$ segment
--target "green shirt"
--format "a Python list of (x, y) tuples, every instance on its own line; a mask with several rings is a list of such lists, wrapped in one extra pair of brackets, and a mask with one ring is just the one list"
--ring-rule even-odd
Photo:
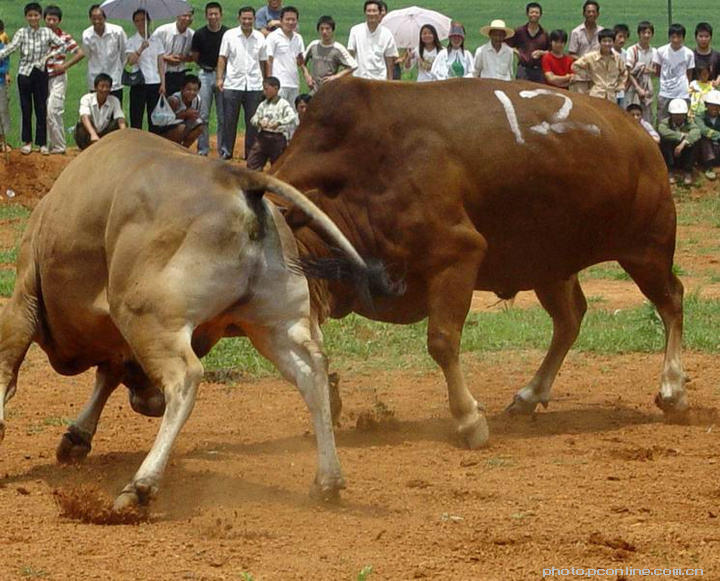
[(661, 140), (679, 143), (684, 140), (690, 145), (697, 143), (702, 137), (700, 128), (695, 123), (691, 122), (686, 118), (682, 125), (676, 126), (672, 123), (672, 118), (669, 117), (662, 120), (658, 127), (658, 133), (660, 134)]

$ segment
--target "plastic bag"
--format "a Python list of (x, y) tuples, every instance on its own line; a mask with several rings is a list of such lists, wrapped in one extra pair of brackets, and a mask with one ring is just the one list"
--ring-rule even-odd
[(159, 126), (166, 126), (175, 124), (177, 121), (175, 113), (170, 106), (165, 96), (161, 95), (159, 100), (151, 115), (151, 120), (154, 125)]

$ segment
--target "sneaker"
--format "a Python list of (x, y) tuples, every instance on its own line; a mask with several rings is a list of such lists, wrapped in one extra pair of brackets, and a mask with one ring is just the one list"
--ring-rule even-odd
[(52, 155), (64, 155), (66, 154), (66, 150), (64, 149), (56, 148), (52, 148), (49, 153)]
[(692, 173), (688, 172), (686, 172), (684, 176), (683, 182), (685, 186), (691, 186), (693, 183), (693, 178)]
[(671, 185), (675, 185), (676, 183), (676, 177), (671, 173), (669, 176), (669, 182)]
[(40, 153), (45, 156), (48, 156), (50, 153), (49, 148), (46, 146), (41, 146), (39, 149)]
[(29, 155), (32, 151), (32, 144), (30, 143), (24, 143), (20, 150), (21, 154), (25, 155)]
[(717, 176), (713, 169), (707, 169), (704, 174), (707, 179), (711, 181), (712, 181), (716, 180)]
[(199, 151), (198, 154), (200, 156), (207, 157), (209, 152), (205, 151)]

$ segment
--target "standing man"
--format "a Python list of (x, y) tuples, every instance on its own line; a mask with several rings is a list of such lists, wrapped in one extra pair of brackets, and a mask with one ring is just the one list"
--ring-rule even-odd
[(266, 37), (272, 32), (280, 27), (282, 0), (268, 0), (267, 5), (259, 9), (255, 17), (255, 28), (261, 32)]
[(171, 95), (182, 90), (186, 72), (185, 63), (193, 61), (191, 50), (194, 31), (190, 26), (193, 20), (194, 9), (190, 9), (189, 11), (178, 16), (175, 23), (169, 23), (158, 27), (153, 34), (153, 38), (157, 39), (163, 50), (158, 57), (158, 68), (161, 80), (160, 94)]
[(217, 2), (209, 2), (205, 7), (205, 14), (207, 25), (196, 31), (192, 39), (191, 51), (193, 59), (200, 67), (199, 78), (201, 82), (200, 95), (200, 114), (203, 121), (202, 132), (198, 140), (198, 155), (207, 156), (210, 148), (209, 139), (209, 123), (213, 100), (215, 101), (217, 125), (217, 140), (218, 146), (222, 142), (223, 120), (223, 110), (222, 93), (218, 87), (217, 82), (216, 70), (222, 39), (228, 28), (222, 24), (222, 6)]
[[(584, 22), (571, 31), (570, 39), (568, 48), (570, 56), (576, 59), (586, 55), (588, 52), (600, 50), (600, 46), (598, 34), (604, 28), (597, 23), (600, 11), (598, 0), (586, 0), (583, 6), (583, 10)], [(590, 80), (581, 73), (576, 75), (569, 88), (571, 92), (588, 93), (590, 88)]]
[(117, 98), (122, 105), (123, 97), (123, 91), (121, 79), (125, 61), (127, 37), (122, 27), (106, 22), (106, 14), (99, 4), (93, 4), (89, 10), (89, 18), (92, 25), (82, 33), (82, 47), (88, 59), (87, 72), (88, 90), (93, 91), (96, 77), (101, 73), (109, 75), (112, 80), (111, 95)]
[[(65, 32), (58, 27), (62, 19), (62, 11), (57, 5), (47, 5), (43, 14), (47, 27), (60, 37), (64, 44), (62, 51), (47, 60), (46, 65), (48, 76), (48, 100), (47, 104), (48, 118), (48, 145), (50, 154), (64, 154), (66, 150), (66, 142), (64, 126), (64, 111), (67, 83), (66, 71), (84, 58), (84, 53), (69, 33)], [(68, 60), (67, 55), (71, 55)]]
[(514, 35), (506, 40), (507, 45), (516, 50), (519, 58), (516, 78), (546, 84), (541, 62), (542, 57), (550, 51), (550, 38), (539, 22), (542, 15), (542, 6), (536, 2), (530, 2), (526, 7), (526, 13), (528, 20), (527, 24), (517, 27), (514, 31)]
[(514, 54), (512, 49), (504, 41), (514, 35), (514, 31), (506, 26), (503, 20), (493, 20), (490, 25), (480, 28), (480, 34), (490, 37), (490, 41), (477, 49), (474, 64), (475, 75), (481, 78), (511, 81), (512, 77), (513, 60)]
[(238, 18), (240, 26), (228, 30), (222, 38), (217, 65), (217, 88), (222, 93), (223, 111), (223, 122), (222, 141), (218, 140), (221, 159), (232, 159), (234, 149), (240, 108), (244, 109), (245, 129), (245, 142), (244, 157), (246, 158), (255, 140), (257, 129), (251, 125), (250, 121), (263, 99), (263, 79), (267, 61), (266, 40), (262, 33), (252, 28), (256, 17), (254, 8), (248, 6), (240, 8)]
[(352, 56), (357, 60), (358, 66), (354, 73), (356, 77), (379, 80), (392, 80), (392, 72), (395, 61), (399, 54), (395, 41), (391, 32), (380, 24), (381, 17), (380, 4), (377, 0), (366, 0), (364, 4), (365, 23), (353, 26), (350, 32), (348, 44), (348, 49)]
[[(325, 82), (329, 82), (351, 73), (357, 67), (357, 63), (350, 55), (345, 47), (334, 39), (334, 35), (336, 24), (332, 16), (320, 16), (316, 26), (320, 39), (313, 40), (308, 46), (305, 53), (303, 69), (308, 86), (314, 94)], [(307, 64), (311, 63), (309, 70)]]
[(305, 49), (303, 38), (296, 30), (299, 18), (299, 11), (294, 7), (286, 6), (281, 11), (281, 26), (267, 36), (267, 77), (274, 76), (280, 81), (281, 87), (279, 91), (279, 96), (287, 101), (294, 108), (294, 102), (299, 93), (300, 82), (299, 77), (299, 69), (304, 63), (303, 56)]

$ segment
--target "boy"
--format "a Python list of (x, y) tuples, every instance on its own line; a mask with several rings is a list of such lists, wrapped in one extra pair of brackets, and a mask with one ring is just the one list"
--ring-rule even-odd
[(657, 50), (649, 45), (654, 35), (654, 26), (648, 21), (643, 21), (638, 24), (637, 30), (638, 34), (638, 43), (628, 49), (626, 59), (626, 65), (629, 75), (629, 83), (625, 97), (626, 104), (636, 104), (641, 107), (643, 119), (651, 124), (653, 120), (652, 111), (652, 106), (654, 98), (654, 90), (651, 76), (654, 70), (653, 61)]
[(22, 142), (21, 153), (28, 156), (32, 151), (32, 113), (34, 108), (36, 119), (36, 129), (35, 142), (43, 155), (49, 155), (47, 144), (47, 116), (48, 82), (45, 63), (48, 58), (58, 53), (64, 46), (63, 42), (51, 29), (40, 27), (41, 7), (37, 2), (31, 2), (25, 5), (24, 12), (28, 26), (17, 31), (12, 40), (6, 47), (0, 50), (0, 61), (20, 48), (21, 54), (17, 79), (21, 105), (22, 133)]
[[(627, 51), (624, 47), (630, 35), (629, 28), (626, 24), (616, 24), (613, 28), (613, 32), (615, 33), (613, 51), (620, 56), (626, 68), (627, 56)], [(617, 99), (617, 103), (620, 107), (624, 107), (626, 83), (616, 94)]]
[(550, 34), (551, 50), (543, 56), (541, 62), (542, 68), (547, 84), (558, 87), (567, 89), (569, 86), (573, 77), (572, 68), (573, 59), (568, 55), (563, 52), (568, 38), (567, 32), (563, 30), (553, 30)]
[(170, 125), (159, 127), (159, 133), (168, 139), (189, 148), (198, 138), (203, 131), (204, 123), (200, 113), (201, 101), (199, 94), (201, 82), (197, 75), (187, 74), (184, 79), (181, 91), (175, 93), (168, 98), (168, 103), (176, 115), (176, 122)]
[(79, 113), (80, 119), (75, 128), (75, 142), (82, 151), (109, 133), (126, 127), (125, 117), (119, 99), (111, 94), (113, 78), (105, 73), (101, 73), (96, 76), (94, 83), (94, 91), (83, 96), (80, 101)]
[[(661, 138), (661, 150), (667, 166), (669, 170), (680, 169), (684, 171), (684, 184), (688, 186), (692, 185), (692, 172), (696, 161), (701, 133), (700, 128), (688, 120), (688, 103), (683, 99), (677, 98), (670, 101), (668, 105), (669, 117), (664, 118), (659, 124), (658, 131)], [(675, 179), (671, 172), (670, 182), (675, 184)]]
[(703, 165), (706, 177), (710, 180), (715, 180), (717, 176), (713, 168), (720, 160), (720, 91), (714, 90), (709, 93), (705, 98), (705, 111), (704, 115), (696, 120), (696, 123), (700, 129), (702, 137), (700, 144), (700, 159)]
[(573, 63), (572, 68), (573, 73), (580, 73), (590, 79), (591, 88), (588, 95), (617, 103), (617, 92), (625, 87), (628, 74), (625, 65), (620, 56), (613, 51), (615, 33), (607, 28), (599, 32), (600, 50), (590, 52)]
[(686, 33), (685, 27), (679, 24), (672, 24), (669, 28), (669, 43), (658, 49), (652, 62), (655, 68), (655, 74), (660, 76), (660, 87), (658, 96), (657, 115), (660, 121), (668, 116), (668, 104), (674, 99), (683, 99), (689, 101), (689, 85), (695, 66), (694, 55), (692, 51), (684, 45)]
[[(316, 29), (321, 39), (312, 41), (308, 46), (304, 55), (303, 72), (308, 86), (312, 93), (316, 92), (323, 83), (338, 79), (350, 73), (357, 68), (357, 63), (344, 46), (334, 39), (334, 32), (337, 25), (331, 16), (321, 16), (317, 23)], [(312, 62), (311, 71), (307, 67), (308, 62)]]
[(660, 136), (649, 121), (647, 121), (642, 117), (643, 113), (642, 107), (637, 104), (631, 104), (626, 107), (626, 111), (640, 124), (658, 145), (660, 142)]
[[(10, 151), (10, 147), (7, 143), (7, 136), (10, 130), (10, 122), (9, 103), (8, 88), (11, 81), (11, 77), (9, 73), (9, 58), (0, 59), (0, 152), (6, 152)], [(4, 30), (4, 22), (0, 19), (0, 51), (4, 47), (8, 40)]]
[[(48, 99), (47, 103), (48, 125), (48, 146), (51, 154), (64, 154), (66, 149), (66, 142), (64, 126), (64, 111), (67, 83), (66, 71), (84, 58), (84, 53), (74, 40), (71, 35), (60, 29), (59, 25), (62, 20), (62, 11), (57, 5), (47, 5), (43, 13), (46, 26), (56, 34), (64, 43), (63, 49), (57, 54), (47, 60), (46, 65), (48, 76)], [(66, 55), (73, 55), (70, 59), (66, 61)]]
[(280, 88), (280, 81), (275, 77), (267, 77), (263, 83), (263, 91), (265, 99), (259, 106), (251, 120), (251, 124), (260, 130), (247, 158), (247, 168), (262, 171), (268, 158), (272, 164), (278, 159), (287, 146), (286, 134), (297, 123), (297, 115), (288, 102), (278, 95)]
[(701, 22), (696, 25), (695, 32), (696, 47), (693, 52), (694, 54), (696, 69), (693, 79), (698, 80), (698, 69), (700, 65), (706, 65), (710, 72), (710, 80), (713, 84), (714, 89), (720, 86), (720, 52), (711, 48), (713, 29), (709, 23), (705, 22)]

